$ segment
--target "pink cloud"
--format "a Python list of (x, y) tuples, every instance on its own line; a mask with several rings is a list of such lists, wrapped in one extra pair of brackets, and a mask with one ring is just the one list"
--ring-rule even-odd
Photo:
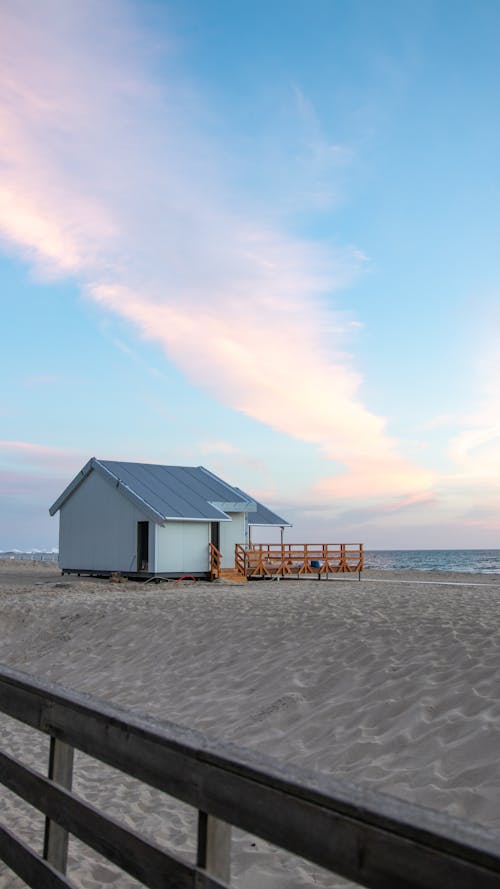
[(437, 497), (432, 493), (426, 491), (422, 491), (403, 497), (397, 498), (395, 502), (386, 504), (384, 508), (385, 512), (399, 512), (403, 510), (414, 509), (423, 506), (427, 507), (435, 506), (438, 502)]
[(93, 302), (125, 319), (145, 338), (159, 342), (192, 383), (207, 390), (224, 403), (284, 433), (319, 446), (323, 454), (347, 468), (347, 474), (324, 482), (320, 491), (346, 497), (418, 492), (431, 484), (431, 474), (405, 461), (383, 418), (370, 411), (359, 397), (361, 379), (345, 349), (353, 323), (326, 306), (331, 294), (350, 279), (363, 258), (353, 250), (335, 253), (292, 237), (228, 207), (239, 205), (239, 196), (227, 194), (212, 151), (181, 106), (197, 107), (178, 77), (171, 75), (170, 93), (166, 98), (146, 72), (144, 61), (152, 47), (147, 38), (133, 37), (125, 6), (118, 2), (63, 5), (45, 0), (34, 5), (21, 0), (5, 10), (0, 45), (7, 63), (0, 74), (2, 126), (5, 136), (0, 147), (0, 227), (6, 242), (32, 260), (44, 274), (75, 275)]
[(388, 456), (382, 453), (364, 457), (355, 453), (346, 461), (348, 469), (346, 473), (324, 479), (316, 486), (316, 494), (322, 498), (355, 498), (378, 497), (388, 495), (399, 495), (404, 502), (417, 502), (418, 498), (425, 499), (430, 496), (429, 489), (435, 482), (435, 475), (431, 472), (417, 467), (393, 453)]
[(41, 502), (48, 506), (61, 490), (60, 478), (49, 475), (40, 478), (39, 474), (23, 471), (7, 471), (0, 468), (0, 493), (5, 497), (30, 503), (37, 503)]
[(48, 446), (19, 441), (5, 440), (0, 440), (0, 449), (17, 453), (20, 452), (26, 453), (49, 454), (53, 455), (58, 453), (58, 449)]
[(88, 456), (84, 457), (82, 453), (69, 449), (63, 449), (29, 442), (0, 440), (0, 465), (11, 470), (44, 472), (49, 469), (52, 474), (65, 477), (69, 474), (75, 474), (87, 460)]
[(232, 443), (222, 440), (212, 440), (210, 441), (203, 441), (199, 444), (197, 449), (199, 453), (206, 454), (231, 455), (241, 455), (241, 449)]
[[(247, 312), (244, 325), (236, 313), (221, 317), (211, 309), (201, 309), (195, 314), (186, 307), (160, 306), (124, 287), (94, 287), (94, 297), (129, 318), (145, 337), (159, 339), (187, 376), (197, 385), (207, 385), (221, 400), (291, 436), (320, 445), (326, 455), (348, 467), (349, 473), (329, 479), (317, 488), (317, 493), (346, 497), (381, 495), (427, 489), (434, 479), (431, 473), (414, 466), (398, 455), (396, 443), (387, 434), (384, 420), (369, 412), (356, 397), (359, 379), (348, 363), (332, 362), (327, 355), (319, 333), (309, 317), (282, 317), (283, 304), (267, 309), (265, 326), (260, 319)], [(293, 359), (294, 346), (301, 363)]]

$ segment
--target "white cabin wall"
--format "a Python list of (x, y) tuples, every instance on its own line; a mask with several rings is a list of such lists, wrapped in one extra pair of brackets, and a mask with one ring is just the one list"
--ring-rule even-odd
[(246, 539), (245, 516), (245, 512), (237, 513), (228, 513), (232, 522), (220, 522), (220, 538), (221, 568), (233, 568), (235, 565), (235, 544), (244, 544)]
[[(135, 571), (137, 558), (137, 522), (148, 520), (146, 516), (113, 485), (94, 470), (78, 487), (60, 509), (59, 562), (61, 568), (89, 570), (118, 571)], [(149, 550), (149, 565), (154, 565), (155, 554), (154, 549), (155, 536), (152, 532), (150, 521)]]
[(156, 571), (168, 573), (190, 573), (209, 572), (209, 554), (208, 549), (210, 537), (210, 522), (169, 521), (157, 528), (156, 537)]

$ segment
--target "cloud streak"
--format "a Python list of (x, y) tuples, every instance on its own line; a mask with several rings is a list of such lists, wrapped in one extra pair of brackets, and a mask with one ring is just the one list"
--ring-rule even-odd
[(348, 470), (323, 483), (323, 493), (343, 496), (396, 493), (408, 496), (431, 485), (432, 476), (405, 460), (382, 419), (364, 405), (359, 394), (361, 381), (346, 353), (347, 331), (345, 317), (327, 307), (332, 293), (350, 279), (360, 260), (353, 251), (333, 252), (295, 238), (234, 209), (238, 196), (225, 189), (212, 144), (192, 122), (203, 114), (202, 102), (172, 67), (168, 88), (162, 91), (148, 71), (147, 57), (156, 50), (151, 36), (139, 34), (130, 9), (120, 2), (68, 4), (58, 0), (43, 0), (35, 5), (22, 1), (3, 6), (4, 23), (0, 43), (6, 63), (1, 75), (1, 123), (5, 135), (0, 152), (0, 229), (6, 243), (23, 254), (43, 275), (73, 275), (96, 304), (128, 321), (145, 339), (157, 341), (194, 385), (202, 387), (229, 406), (288, 435), (318, 445), (323, 454)]
[(498, 389), (498, 382), (500, 371), (500, 355), (498, 347), (498, 337), (496, 334), (492, 343), (486, 336), (481, 346), (481, 357), (477, 373), (476, 398), (475, 408), (462, 417), (458, 432), (449, 441), (448, 456), (455, 469), (450, 478), (467, 483), (489, 484), (492, 489), (500, 489), (500, 395)]
[(87, 460), (82, 453), (71, 449), (64, 449), (31, 442), (8, 440), (0, 440), (0, 467), (10, 470), (31, 471), (35, 473), (43, 474), (48, 470), (52, 473), (62, 478), (67, 477), (68, 473), (75, 473)]

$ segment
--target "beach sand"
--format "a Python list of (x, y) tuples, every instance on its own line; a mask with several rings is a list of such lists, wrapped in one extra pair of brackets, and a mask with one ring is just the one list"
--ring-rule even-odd
[[(367, 571), (359, 582), (356, 576), (340, 576), (331, 581), (268, 581), (237, 585), (180, 582), (155, 585), (61, 576), (54, 564), (0, 562), (1, 662), (155, 718), (172, 721), (294, 763), (368, 786), (484, 825), (500, 832), (500, 575)], [(197, 821), (191, 809), (77, 753), (74, 790), (167, 847), (193, 859)], [(300, 886), (345, 887), (349, 883), (235, 830), (232, 863), (233, 884), (240, 889), (296, 889)], [(83, 889), (105, 886), (129, 888), (138, 884), (71, 839), (69, 875)], [(48, 739), (6, 718), (2, 724), (0, 747), (46, 771)], [(43, 818), (2, 790), (2, 808), (13, 828), (40, 850)], [(0, 889), (19, 887), (23, 883), (0, 865)]]

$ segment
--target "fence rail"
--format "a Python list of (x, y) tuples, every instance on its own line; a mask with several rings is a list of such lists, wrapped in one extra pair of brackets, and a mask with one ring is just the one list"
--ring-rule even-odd
[(315, 574), (320, 578), (339, 573), (358, 573), (359, 578), (363, 567), (363, 544), (356, 543), (330, 544), (326, 543), (316, 544), (271, 544), (260, 543), (247, 546), (236, 544), (236, 564), (239, 571), (248, 577), (305, 576)]
[[(223, 889), (230, 880), (230, 825), (236, 826), (366, 887), (389, 889), (500, 889), (500, 854), (497, 834), (355, 785), (279, 763), (271, 759), (172, 724), (158, 724), (92, 698), (72, 692), (7, 667), (0, 667), (0, 711), (51, 736), (49, 778), (6, 755), (0, 754), (0, 782), (47, 815), (43, 857), (38, 855), (4, 826), (0, 826), (0, 857), (30, 886), (45, 889), (74, 886), (64, 874), (68, 831), (152, 889), (174, 885), (178, 889)], [(72, 747), (198, 808), (198, 849), (196, 865), (167, 852), (75, 795), (71, 789)]]

